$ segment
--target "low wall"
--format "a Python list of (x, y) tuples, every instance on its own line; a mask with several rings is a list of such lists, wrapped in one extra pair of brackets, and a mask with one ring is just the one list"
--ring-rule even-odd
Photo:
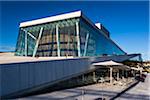
[(121, 62), (133, 57), (138, 56), (134, 54), (133, 55), (107, 56), (99, 57), (95, 57), (77, 58), (63, 59), (59, 60), (39, 61), (27, 62), (21, 63), (1, 64), (0, 65), (0, 96), (4, 97), (8, 97), (10, 95), (15, 95), (23, 93), (32, 92), (30, 91), (38, 90), (45, 87), (56, 83), (62, 80), (68, 79), (74, 77), (83, 73), (94, 69), (94, 68), (91, 63), (96, 62), (110, 60), (118, 61)]
[(28, 91), (28, 89), (37, 88), (35, 87), (43, 85), (46, 83), (55, 83), (55, 81), (61, 80), (67, 78), (67, 77), (76, 75), (83, 72), (91, 69), (89, 60), (86, 58), (83, 58), (79, 59), (68, 59), (60, 60), (44, 61), (32, 62), (20, 63), (6, 64), (2, 64), (0, 65), (1, 79), (1, 96), (5, 96), (13, 93), (25, 91)]

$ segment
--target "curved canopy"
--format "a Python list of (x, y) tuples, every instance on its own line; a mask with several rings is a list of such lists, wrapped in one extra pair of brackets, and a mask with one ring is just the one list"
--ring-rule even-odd
[(91, 65), (97, 66), (101, 65), (102, 66), (115, 66), (124, 65), (122, 63), (118, 63), (114, 61), (110, 60), (111, 61), (107, 61), (94, 63)]

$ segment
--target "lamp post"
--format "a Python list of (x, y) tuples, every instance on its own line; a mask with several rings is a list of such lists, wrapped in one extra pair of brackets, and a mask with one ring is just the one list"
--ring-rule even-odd
[[(84, 85), (82, 88), (82, 93), (81, 91), (82, 96), (82, 100), (84, 100)], [(82, 76), (82, 80), (84, 83), (85, 78), (84, 80), (84, 73)]]

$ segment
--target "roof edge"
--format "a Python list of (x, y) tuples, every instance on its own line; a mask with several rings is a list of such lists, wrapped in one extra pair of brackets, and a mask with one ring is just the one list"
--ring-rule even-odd
[(81, 10), (77, 11), (71, 12), (70, 13), (66, 13), (58, 15), (48, 17), (44, 18), (42, 18), (34, 20), (24, 22), (20, 23), (19, 27), (25, 27), (39, 24), (43, 24), (44, 23), (57, 21), (70, 18), (80, 17), (82, 13), (81, 14)]

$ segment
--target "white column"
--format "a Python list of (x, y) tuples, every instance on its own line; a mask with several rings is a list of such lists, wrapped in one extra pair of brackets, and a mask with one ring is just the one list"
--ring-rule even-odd
[(112, 84), (112, 72), (113, 68), (111, 66), (110, 68), (110, 84)]
[(117, 76), (117, 82), (119, 79), (119, 71), (118, 69)]
[(93, 81), (95, 82), (96, 81), (95, 74), (95, 70), (93, 73)]
[(25, 56), (27, 56), (27, 32), (25, 32)]
[(89, 33), (87, 33), (86, 38), (84, 49), (84, 54), (82, 55), (86, 56), (87, 46), (89, 37)]
[(78, 54), (79, 58), (81, 56), (80, 49), (80, 43), (79, 30), (79, 22), (76, 22), (76, 28), (77, 40), (77, 44)]
[(122, 78), (124, 81), (124, 70), (122, 70)]
[(35, 45), (32, 57), (35, 57), (37, 50), (40, 39), (42, 35), (43, 29), (43, 27), (41, 27), (40, 32), (38, 36), (38, 38), (36, 42), (36, 45)]
[(60, 57), (60, 45), (59, 36), (59, 32), (58, 23), (56, 26), (56, 35), (57, 47), (57, 56)]

